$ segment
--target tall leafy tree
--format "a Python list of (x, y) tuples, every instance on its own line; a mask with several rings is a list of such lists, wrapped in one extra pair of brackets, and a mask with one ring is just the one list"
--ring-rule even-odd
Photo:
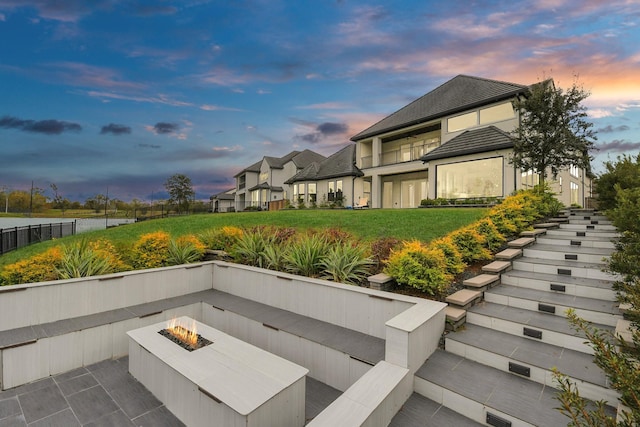
[(183, 174), (174, 174), (166, 181), (164, 185), (169, 195), (169, 203), (176, 205), (178, 212), (188, 212), (190, 201), (194, 198), (195, 194), (193, 188), (191, 179), (187, 176)]
[(515, 140), (514, 153), (511, 161), (514, 166), (523, 170), (534, 170), (539, 173), (541, 182), (545, 181), (550, 173), (554, 179), (560, 171), (574, 165), (591, 173), (590, 162), (593, 157), (589, 154), (594, 148), (596, 137), (591, 124), (587, 119), (586, 107), (582, 103), (590, 94), (575, 82), (569, 89), (556, 88), (551, 78), (532, 86), (528, 95), (516, 101), (515, 105), (521, 112), (520, 126), (512, 133)]

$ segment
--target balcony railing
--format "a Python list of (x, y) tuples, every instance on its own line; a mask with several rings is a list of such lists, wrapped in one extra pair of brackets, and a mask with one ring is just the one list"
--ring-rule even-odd
[[(379, 155), (379, 166), (389, 165), (419, 160), (423, 156), (440, 145), (432, 143), (427, 143), (411, 145), (411, 147), (404, 147), (393, 150), (385, 151)], [(373, 167), (373, 156), (363, 156), (361, 159), (361, 167), (365, 169)]]

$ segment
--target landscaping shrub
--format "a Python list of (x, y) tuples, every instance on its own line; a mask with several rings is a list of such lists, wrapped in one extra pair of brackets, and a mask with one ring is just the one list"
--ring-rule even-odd
[(497, 209), (493, 208), (487, 216), (492, 222), (500, 233), (505, 236), (510, 236), (515, 234), (518, 230), (518, 228), (511, 219), (508, 218), (503, 209)]
[(400, 250), (392, 251), (384, 271), (388, 275), (394, 278), (397, 284), (401, 286), (407, 286), (418, 289), (432, 296), (442, 296), (446, 291), (453, 278), (451, 274), (447, 273), (447, 268), (445, 256), (442, 250), (434, 247), (428, 247), (417, 241), (405, 242)]
[(231, 249), (230, 253), (235, 262), (257, 267), (266, 267), (265, 252), (266, 248), (275, 244), (274, 237), (265, 232), (260, 227), (250, 231), (246, 230)]
[(460, 274), (465, 270), (466, 266), (459, 251), (450, 236), (446, 236), (446, 237), (432, 241), (429, 245), (442, 251), (445, 257), (446, 269), (448, 274), (455, 275)]
[(65, 279), (94, 276), (108, 274), (117, 271), (114, 260), (119, 258), (117, 254), (113, 252), (114, 247), (105, 241), (96, 241), (90, 243), (85, 239), (75, 244), (62, 246), (62, 258), (59, 264), (56, 268), (57, 279)]
[(476, 231), (484, 237), (485, 241), (484, 245), (490, 252), (494, 253), (498, 251), (506, 241), (506, 237), (502, 234), (500, 232), (490, 218), (484, 218), (484, 219), (477, 221), (471, 225)]
[(284, 257), (284, 262), (286, 271), (308, 277), (319, 277), (322, 271), (321, 262), (325, 253), (327, 253), (330, 247), (325, 237), (319, 234), (309, 234), (300, 236), (287, 246)]
[(152, 233), (144, 234), (137, 240), (132, 249), (130, 255), (132, 257), (131, 264), (135, 269), (144, 269), (161, 267), (167, 265), (168, 261), (170, 240), (169, 234), (163, 231), (158, 231)]
[(174, 240), (170, 240), (168, 250), (167, 261), (167, 265), (178, 265), (196, 262), (202, 260), (205, 250), (205, 246), (199, 239), (192, 235), (187, 235)]
[(222, 226), (224, 227), (208, 230), (198, 236), (207, 249), (228, 251), (243, 235), (243, 230), (237, 227), (231, 226)]
[(382, 271), (385, 262), (391, 254), (391, 251), (399, 247), (402, 241), (393, 237), (385, 237), (374, 240), (371, 244), (372, 274), (376, 274)]
[(320, 262), (320, 267), (323, 271), (321, 277), (333, 281), (347, 284), (360, 285), (369, 274), (372, 263), (371, 259), (367, 257), (366, 248), (360, 245), (353, 245), (345, 243), (333, 245)]
[(460, 253), (463, 261), (468, 264), (478, 261), (491, 259), (492, 254), (486, 247), (486, 238), (472, 227), (468, 226), (453, 232), (449, 236)]
[(30, 258), (6, 265), (0, 273), (0, 285), (10, 285), (48, 281), (57, 279), (56, 267), (59, 266), (62, 259), (62, 250), (58, 245)]

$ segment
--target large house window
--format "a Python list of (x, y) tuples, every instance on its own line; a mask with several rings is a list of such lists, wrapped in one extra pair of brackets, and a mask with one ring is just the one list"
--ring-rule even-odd
[(337, 180), (333, 181), (328, 181), (328, 192), (327, 201), (332, 202), (342, 200), (343, 194), (343, 180)]
[(505, 103), (486, 108), (480, 109), (480, 125), (486, 124), (493, 123), (510, 119), (514, 118), (515, 114), (512, 103), (510, 102)]
[(521, 184), (523, 189), (529, 189), (534, 187), (539, 184), (539, 174), (532, 170), (530, 170), (521, 172)]
[(464, 114), (454, 117), (448, 119), (447, 124), (447, 132), (453, 132), (465, 129), (476, 126), (478, 123), (478, 115), (476, 111)]
[(579, 169), (577, 166), (573, 165), (571, 165), (569, 169), (570, 175), (574, 177), (579, 178)]
[(254, 206), (259, 206), (260, 198), (260, 190), (253, 190), (255, 191), (251, 191), (251, 205)]
[(305, 197), (305, 184), (299, 184), (297, 185), (298, 191), (297, 201), (301, 201), (300, 200), (304, 201)]
[(313, 203), (315, 203), (317, 200), (317, 191), (316, 193), (317, 184), (315, 183), (309, 183), (308, 185), (309, 201)]
[(240, 190), (245, 188), (246, 179), (246, 175), (242, 174), (244, 175), (239, 176), (238, 179), (238, 189)]
[(436, 166), (437, 188), (437, 197), (450, 199), (461, 198), (488, 197), (503, 197), (503, 157), (496, 157), (485, 159), (440, 165)]
[(368, 200), (370, 201), (371, 199), (371, 182), (369, 181), (363, 181), (363, 197)]
[(259, 181), (262, 182), (266, 182), (268, 180), (269, 174), (268, 172), (264, 172), (259, 175)]
[(571, 182), (570, 185), (570, 200), (572, 205), (578, 205), (579, 203), (579, 186), (576, 182)]

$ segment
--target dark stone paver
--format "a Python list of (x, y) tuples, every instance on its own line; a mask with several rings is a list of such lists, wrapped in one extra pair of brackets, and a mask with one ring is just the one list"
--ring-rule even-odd
[[(0, 392), (0, 427), (71, 427), (80, 426), (103, 427), (149, 426), (158, 427), (184, 427), (183, 423), (179, 420), (150, 392), (132, 376), (128, 373), (128, 356), (114, 360), (107, 360), (82, 368), (75, 369), (49, 378)], [(342, 392), (313, 379), (307, 377), (306, 404), (307, 419), (312, 419), (338, 397)]]

